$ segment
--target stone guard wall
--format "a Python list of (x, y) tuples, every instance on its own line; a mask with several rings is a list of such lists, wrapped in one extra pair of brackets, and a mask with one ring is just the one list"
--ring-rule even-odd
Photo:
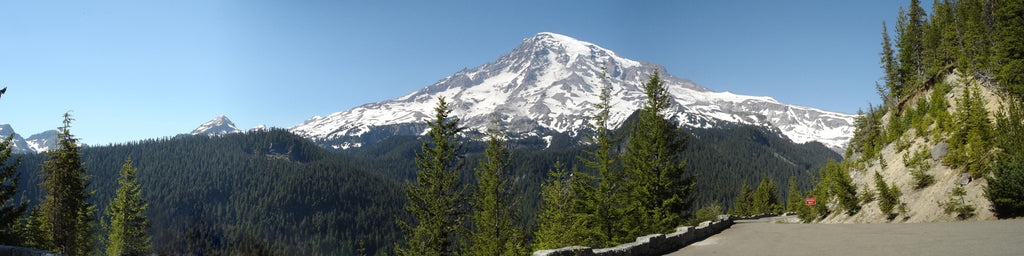
[(772, 214), (763, 214), (747, 217), (738, 217), (731, 215), (719, 215), (717, 221), (704, 221), (698, 227), (686, 226), (677, 228), (675, 232), (668, 234), (655, 234), (639, 237), (633, 242), (622, 244), (614, 247), (594, 249), (581, 246), (571, 246), (555, 249), (535, 251), (532, 256), (636, 256), (659, 255), (678, 250), (692, 243), (703, 240), (728, 228), (733, 224), (734, 220), (759, 218), (769, 216), (775, 216)]

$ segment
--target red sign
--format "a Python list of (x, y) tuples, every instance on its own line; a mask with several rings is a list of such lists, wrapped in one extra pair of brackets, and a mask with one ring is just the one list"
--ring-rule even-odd
[(805, 204), (808, 205), (816, 205), (816, 198), (806, 198), (805, 200)]

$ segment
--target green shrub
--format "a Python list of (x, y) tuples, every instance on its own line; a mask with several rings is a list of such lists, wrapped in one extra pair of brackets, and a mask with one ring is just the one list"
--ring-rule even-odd
[(967, 204), (964, 198), (966, 194), (966, 190), (962, 187), (957, 187), (952, 190), (949, 196), (948, 200), (943, 202), (939, 202), (940, 207), (948, 214), (956, 214), (957, 218), (962, 220), (974, 216), (975, 208), (971, 205)]
[(931, 156), (927, 149), (922, 148), (922, 149), (914, 153), (912, 157), (907, 153), (903, 155), (903, 162), (906, 167), (910, 168), (912, 176), (914, 180), (914, 189), (920, 189), (928, 186), (934, 183), (934, 177), (926, 172), (931, 169), (931, 164), (926, 160)]
[(694, 215), (694, 219), (691, 220), (688, 225), (695, 226), (700, 223), (706, 221), (717, 221), (717, 216), (723, 213), (723, 209), (722, 206), (714, 202), (713, 204), (703, 207), (696, 211)]
[(978, 91), (968, 87), (965, 91), (963, 97), (957, 99), (957, 112), (955, 116), (955, 128), (952, 135), (947, 141), (949, 145), (949, 154), (945, 157), (944, 162), (953, 167), (962, 167), (974, 177), (981, 177), (988, 173), (988, 167), (991, 156), (993, 127), (988, 117), (988, 111), (984, 108), (985, 100)]

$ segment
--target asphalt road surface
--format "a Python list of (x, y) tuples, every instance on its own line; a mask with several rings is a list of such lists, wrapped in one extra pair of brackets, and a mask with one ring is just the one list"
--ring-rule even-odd
[(1024, 255), (1024, 220), (1011, 220), (929, 223), (895, 224), (787, 224), (775, 223), (783, 217), (738, 221), (732, 227), (704, 240), (667, 255), (677, 256), (688, 255)]

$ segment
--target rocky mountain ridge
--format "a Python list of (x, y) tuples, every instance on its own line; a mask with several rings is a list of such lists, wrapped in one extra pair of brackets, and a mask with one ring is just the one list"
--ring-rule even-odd
[(13, 146), (12, 153), (17, 154), (25, 154), (42, 153), (50, 150), (56, 147), (57, 138), (56, 140), (57, 130), (49, 130), (36, 134), (31, 135), (27, 139), (23, 137), (13, 129), (11, 125), (7, 124), (2, 124), (0, 127), (0, 137), (5, 138), (13, 134), (12, 142)]

